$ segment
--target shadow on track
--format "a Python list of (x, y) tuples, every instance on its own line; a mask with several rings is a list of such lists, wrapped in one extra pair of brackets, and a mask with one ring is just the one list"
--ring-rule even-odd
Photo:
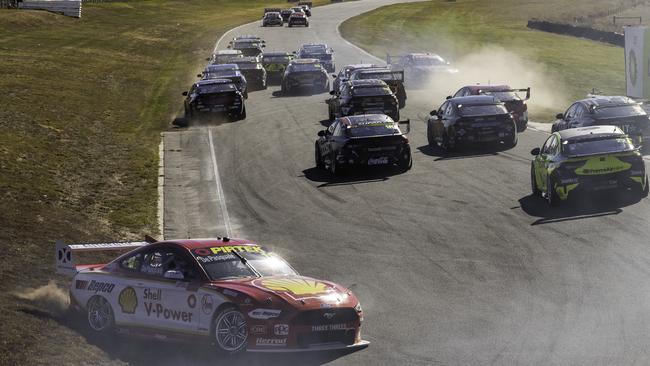
[(150, 365), (163, 366), (177, 366), (182, 365), (205, 366), (227, 365), (231, 366), (256, 365), (320, 365), (328, 363), (359, 350), (283, 353), (245, 353), (235, 356), (219, 355), (211, 345), (203, 341), (193, 342), (165, 341), (145, 338), (136, 336), (116, 335), (97, 335), (88, 329), (83, 316), (70, 312), (60, 315), (56, 315), (44, 310), (30, 306), (23, 306), (18, 310), (46, 321), (55, 321), (84, 337), (88, 343), (101, 349), (109, 355), (111, 359), (122, 361), (135, 366), (146, 366)]
[[(519, 201), (521, 209), (528, 215), (540, 218), (531, 223), (531, 226), (553, 223), (576, 220), (613, 215), (617, 215), (623, 212), (623, 208), (640, 202), (640, 198), (632, 192), (626, 191), (624, 192), (609, 193), (603, 192), (592, 194), (584, 194), (578, 195), (561, 204), (559, 207), (550, 207), (544, 199), (530, 195), (522, 198)], [(519, 207), (513, 207), (514, 210)]]
[(467, 148), (459, 151), (447, 152), (438, 147), (432, 147), (429, 145), (424, 145), (417, 148), (421, 153), (428, 156), (435, 157), (434, 161), (454, 160), (487, 156), (496, 156), (500, 152), (505, 150), (500, 146), (484, 146), (473, 148)]
[(322, 183), (316, 187), (319, 188), (346, 185), (350, 185), (368, 183), (381, 182), (389, 180), (393, 176), (405, 173), (397, 167), (369, 168), (358, 168), (354, 170), (348, 170), (343, 174), (339, 176), (334, 176), (327, 171), (313, 167), (303, 171), (304, 177), (310, 180), (310, 181)]
[(329, 91), (319, 90), (314, 90), (314, 88), (306, 87), (295, 89), (288, 92), (282, 92), (281, 90), (273, 91), (272, 94), (272, 98), (293, 97), (310, 96), (329, 93)]
[(173, 119), (171, 124), (173, 125), (174, 129), (182, 129), (191, 127), (212, 126), (217, 126), (222, 124), (229, 123), (240, 122), (236, 121), (230, 120), (228, 116), (224, 115), (202, 115), (194, 117), (190, 120), (183, 115), (179, 115)]

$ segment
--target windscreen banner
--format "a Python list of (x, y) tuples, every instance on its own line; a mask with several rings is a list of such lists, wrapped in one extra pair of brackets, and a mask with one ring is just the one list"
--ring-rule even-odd
[(627, 26), (625, 29), (625, 51), (626, 73), (627, 96), (634, 98), (645, 99), (650, 99), (650, 28), (642, 26)]

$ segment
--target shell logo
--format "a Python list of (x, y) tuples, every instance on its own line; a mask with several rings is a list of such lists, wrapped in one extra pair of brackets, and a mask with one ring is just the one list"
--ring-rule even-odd
[(271, 290), (289, 292), (296, 295), (318, 294), (327, 292), (327, 286), (325, 283), (313, 280), (303, 279), (269, 279), (267, 280), (262, 280), (260, 284), (264, 287)]
[(135, 291), (132, 287), (125, 287), (120, 293), (118, 297), (118, 302), (120, 306), (123, 313), (130, 314), (134, 314), (138, 304), (137, 295)]

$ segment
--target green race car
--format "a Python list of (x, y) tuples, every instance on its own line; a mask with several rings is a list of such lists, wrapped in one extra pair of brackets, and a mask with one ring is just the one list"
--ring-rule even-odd
[(530, 153), (535, 156), (531, 164), (531, 184), (533, 196), (544, 196), (553, 207), (580, 191), (596, 191), (612, 189), (634, 190), (641, 197), (648, 197), (648, 180), (642, 155), (629, 138), (620, 128), (613, 126), (593, 126), (568, 129), (551, 134), (542, 147), (533, 149)]
[(265, 69), (267, 73), (267, 78), (276, 81), (280, 81), (289, 62), (295, 58), (295, 55), (289, 52), (266, 52), (262, 54), (262, 64)]

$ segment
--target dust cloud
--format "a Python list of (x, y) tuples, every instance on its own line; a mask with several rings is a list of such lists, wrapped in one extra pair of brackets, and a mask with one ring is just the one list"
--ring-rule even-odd
[[(528, 103), (531, 114), (542, 111), (556, 110), (561, 111), (565, 108), (568, 102), (568, 98), (563, 92), (563, 83), (555, 78), (553, 72), (543, 65), (524, 58), (512, 52), (500, 47), (489, 46), (463, 56), (451, 61), (453, 67), (458, 69), (459, 73), (451, 74), (436, 73), (428, 83), (417, 93), (419, 97), (426, 97), (428, 102), (433, 102), (432, 107), (437, 108), (445, 99), (447, 95), (452, 95), (463, 86), (480, 84), (485, 85), (496, 85), (505, 84), (514, 89), (531, 87), (531, 98)], [(523, 98), (526, 93), (518, 93)]]
[(54, 315), (61, 316), (67, 311), (70, 304), (69, 296), (67, 292), (56, 285), (55, 281), (50, 281), (47, 285), (36, 288), (21, 290), (23, 291), (17, 291), (13, 293), (17, 298), (29, 301), (40, 308), (47, 310)]

